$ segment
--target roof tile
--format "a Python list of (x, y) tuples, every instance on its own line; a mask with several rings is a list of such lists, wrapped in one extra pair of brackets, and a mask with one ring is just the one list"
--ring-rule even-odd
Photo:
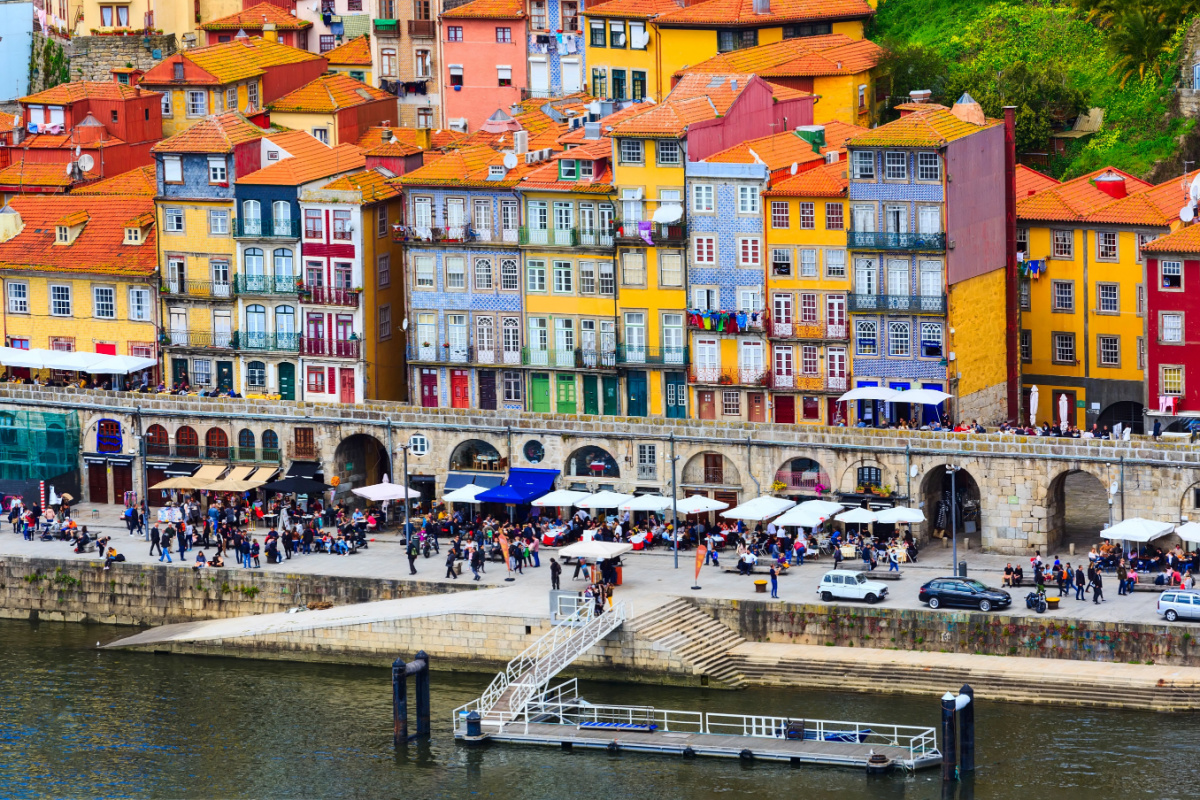
[[(22, 160), (0, 170), (0, 187), (16, 187), (33, 190), (39, 189), (64, 191), (75, 182), (67, 173), (66, 164), (59, 162), (52, 163), (30, 162)], [(86, 176), (91, 179), (97, 177), (94, 171)]]
[(763, 192), (763, 197), (841, 197), (846, 195), (848, 184), (846, 161), (839, 161), (831, 164), (826, 164), (800, 172), (779, 182), (767, 191)]
[(352, 191), (362, 192), (362, 203), (371, 203), (400, 196), (400, 189), (389, 182), (392, 176), (376, 169), (372, 169), (340, 177), (320, 188), (327, 190)]
[(76, 188), (72, 192), (72, 196), (99, 196), (154, 197), (157, 193), (156, 165), (152, 164), (122, 173), (110, 178)]
[(369, 35), (360, 35), (328, 51), (323, 54), (330, 65), (339, 66), (370, 66), (372, 62), (370, 40)]
[(436, 186), (445, 185), (469, 188), (509, 188), (516, 185), (523, 177), (541, 166), (540, 164), (526, 164), (519, 157), (517, 167), (507, 171), (501, 180), (488, 180), (489, 168), (494, 165), (503, 165), (505, 154), (485, 144), (463, 146), (447, 152), (439, 159), (392, 181), (403, 186)]
[[(323, 56), (258, 37), (251, 37), (246, 40), (237, 40), (184, 51), (174, 54), (153, 67), (142, 77), (141, 84), (147, 87), (181, 85), (225, 85), (263, 74), (267, 67), (292, 64), (315, 60), (324, 60)], [(182, 60), (192, 63), (200, 74), (187, 77), (182, 81), (175, 81), (174, 64)]]
[(689, 72), (715, 73), (736, 72), (753, 72), (766, 79), (789, 77), (806, 77), (844, 74), (851, 75), (876, 67), (882, 57), (883, 49), (873, 42), (863, 39), (855, 40), (840, 33), (820, 36), (794, 38), (720, 54), (676, 74), (685, 74)]
[(199, 26), (202, 30), (209, 31), (244, 30), (261, 30), (266, 23), (273, 23), (279, 31), (300, 30), (312, 27), (312, 23), (298, 18), (274, 3), (263, 2), (228, 16), (212, 20)]
[(280, 136), (271, 136), (271, 140), (288, 152), (290, 156), (238, 179), (238, 185), (268, 185), (297, 186), (311, 181), (362, 168), (365, 164), (365, 156), (362, 150), (355, 145), (345, 144), (330, 148), (306, 132), (296, 131)]
[(1120, 170), (1105, 167), (1067, 182), (1046, 188), (1035, 194), (1017, 202), (1017, 216), (1019, 220), (1036, 221), (1079, 221), (1089, 216), (1115, 200), (1112, 196), (1095, 187), (1094, 180), (1097, 176), (1110, 171), (1125, 178), (1127, 194), (1135, 194), (1151, 189), (1150, 184)]
[(342, 109), (351, 108), (378, 101), (395, 101), (395, 97), (381, 89), (375, 88), (342, 73), (333, 73), (323, 75), (269, 104), (268, 109), (274, 112), (301, 112), (330, 114)]
[(525, 16), (523, 0), (471, 0), (473, 1), (442, 13), (442, 19), (519, 19)]
[[(157, 268), (157, 251), (153, 229), (140, 245), (124, 245), (124, 222), (147, 213), (153, 214), (154, 202), (152, 198), (113, 198), (98, 204), (94, 197), (67, 196), (21, 196), (10, 200), (9, 207), (21, 216), (23, 228), (16, 236), (0, 244), (0, 269), (10, 269), (59, 273), (102, 274), (141, 277), (151, 276)], [(85, 214), (91, 219), (71, 245), (55, 245), (56, 225)]]
[(1200, 225), (1192, 224), (1179, 230), (1156, 239), (1142, 247), (1143, 252), (1166, 254), (1193, 254), (1200, 253)]
[(866, 19), (874, 15), (874, 10), (866, 0), (771, 0), (769, 12), (765, 14), (755, 13), (754, 0), (708, 0), (682, 8), (676, 8), (655, 18), (658, 25), (687, 27), (704, 24), (723, 25), (744, 25), (761, 26), (793, 21)]
[(1044, 189), (1059, 185), (1060, 181), (1022, 164), (1018, 164), (1016, 168), (1015, 185), (1015, 195), (1018, 201), (1024, 198), (1031, 196)]
[(914, 113), (873, 129), (848, 141), (850, 147), (877, 147), (881, 146), (910, 147), (942, 147), (951, 142), (1004, 123), (1000, 120), (987, 120), (985, 125), (981, 126), (962, 120), (945, 108), (932, 108)]
[(151, 148), (152, 152), (175, 153), (230, 153), (237, 145), (262, 138), (267, 132), (250, 122), (238, 112), (227, 112), (223, 114), (206, 117), (189, 128), (157, 143)]
[(146, 91), (135, 87), (113, 81), (98, 82), (78, 81), (56, 86), (38, 93), (21, 98), (19, 103), (54, 104), (70, 104), (84, 99), (123, 100), (139, 96)]

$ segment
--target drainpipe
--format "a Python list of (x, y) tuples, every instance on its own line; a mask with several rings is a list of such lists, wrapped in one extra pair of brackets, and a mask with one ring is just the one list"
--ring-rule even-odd
[(1125, 483), (1124, 479), (1125, 457), (1121, 456), (1119, 460), (1119, 488), (1120, 500), (1121, 516), (1122, 522), (1125, 518)]
[(507, 444), (506, 446), (508, 463), (510, 470), (513, 464), (512, 445), (512, 429), (511, 424), (505, 427), (506, 435), (506, 440)]
[(388, 468), (394, 478), (394, 466), (393, 461), (394, 457), (392, 425), (392, 421), (389, 417), (387, 420), (387, 450), (389, 461)]
[(762, 495), (761, 486), (753, 474), (752, 457), (752, 437), (746, 436), (748, 477), (754, 482), (756, 489), (756, 496)]
[(906, 442), (905, 453), (906, 463), (905, 470), (906, 488), (905, 493), (908, 498), (908, 504), (911, 508), (912, 501), (911, 494), (911, 444)]
[(1007, 391), (1006, 402), (1007, 418), (1020, 421), (1021, 365), (1019, 355), (1019, 334), (1021, 318), (1019, 298), (1019, 276), (1016, 258), (1016, 229), (1017, 225), (1015, 187), (1015, 107), (1007, 106), (1003, 108), (1005, 141), (1004, 155), (1005, 179), (1005, 236), (1006, 362)]

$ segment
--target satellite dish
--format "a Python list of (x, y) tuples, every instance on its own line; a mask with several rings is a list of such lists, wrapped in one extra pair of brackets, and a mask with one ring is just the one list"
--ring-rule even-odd
[(634, 48), (643, 49), (648, 45), (650, 38), (648, 32), (642, 30), (641, 34), (636, 37), (632, 43)]
[(402, 324), (401, 326), (402, 330), (407, 331), (409, 326), (409, 321), (407, 317), (403, 319)]
[(66, 175), (71, 178), (77, 166), (77, 162), (71, 160), (66, 166)]
[(75, 154), (77, 159), (80, 155), (81, 151), (81, 148), (78, 144), (75, 149)]
[(1195, 216), (1193, 208), (1190, 204), (1181, 208), (1179, 214), (1180, 220), (1186, 223), (1193, 221)]
[(95, 164), (94, 159), (91, 155), (85, 154), (79, 157), (78, 162), (80, 169), (84, 172), (91, 171)]
[(1109, 493), (1112, 495), (1116, 495), (1119, 490), (1119, 485), (1117, 481), (1112, 481), (1109, 488)]
[(798, 162), (793, 162), (790, 169), (790, 174), (793, 175), (797, 174), (798, 170)]
[(512, 153), (506, 153), (503, 159), (503, 164), (506, 169), (511, 170), (517, 166), (518, 162), (517, 156)]
[(915, 465), (910, 466), (910, 476), (914, 478), (918, 475), (919, 471), (918, 467)]
[(1198, 174), (1191, 183), (1189, 190), (1189, 196), (1193, 203), (1200, 201), (1200, 174)]

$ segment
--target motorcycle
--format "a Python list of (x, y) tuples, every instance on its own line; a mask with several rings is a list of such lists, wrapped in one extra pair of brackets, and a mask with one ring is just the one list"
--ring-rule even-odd
[(1035, 610), (1038, 614), (1045, 613), (1048, 607), (1046, 600), (1046, 596), (1044, 590), (1038, 590), (1030, 593), (1026, 596), (1026, 604), (1028, 609)]

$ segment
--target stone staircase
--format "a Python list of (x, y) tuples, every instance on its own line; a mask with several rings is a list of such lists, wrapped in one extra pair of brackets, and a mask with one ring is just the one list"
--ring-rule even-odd
[(678, 598), (633, 619), (625, 625), (639, 639), (650, 642), (652, 647), (670, 652), (692, 668), (694, 674), (729, 688), (742, 688), (745, 683), (745, 678), (729, 655), (731, 650), (744, 641), (742, 637), (682, 598)]

